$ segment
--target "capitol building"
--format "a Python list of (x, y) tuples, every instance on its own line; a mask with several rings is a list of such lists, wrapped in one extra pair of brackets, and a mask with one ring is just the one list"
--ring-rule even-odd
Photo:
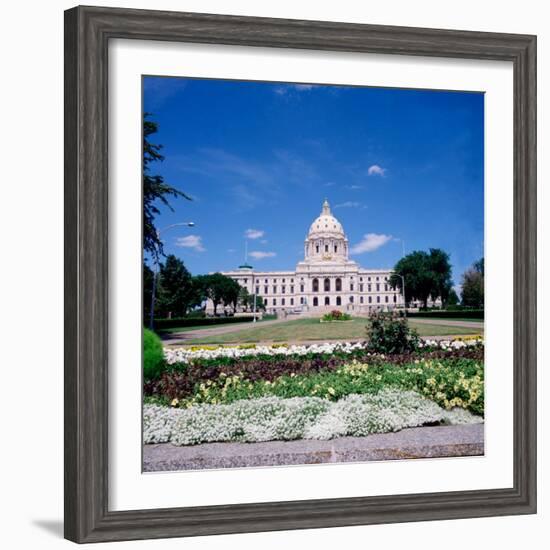
[(241, 266), (238, 270), (221, 272), (235, 280), (250, 293), (262, 297), (267, 313), (285, 314), (312, 314), (321, 313), (335, 309), (351, 313), (368, 315), (372, 310), (387, 310), (403, 306), (403, 297), (400, 291), (391, 287), (389, 281), (393, 270), (363, 268), (349, 258), (349, 243), (342, 225), (332, 214), (329, 203), (325, 200), (320, 214), (311, 225), (304, 244), (304, 259), (298, 263), (294, 271), (258, 271), (247, 265)]

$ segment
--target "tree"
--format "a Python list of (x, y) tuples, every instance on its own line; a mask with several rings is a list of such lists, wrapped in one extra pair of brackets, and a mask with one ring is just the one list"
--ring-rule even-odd
[(143, 280), (143, 315), (144, 323), (148, 323), (150, 313), (152, 297), (152, 289), (154, 276), (153, 272), (144, 260), (142, 273), (143, 275), (142, 282)]
[(462, 305), (474, 308), (484, 308), (484, 258), (483, 258), (473, 264), (462, 276)]
[(429, 260), (429, 268), (431, 272), (434, 284), (430, 294), (435, 300), (438, 296), (441, 298), (443, 307), (445, 307), (448, 301), (449, 295), (452, 288), (451, 272), (452, 270), (449, 259), (449, 254), (440, 249), (430, 249)]
[(171, 314), (177, 317), (182, 317), (186, 315), (191, 303), (193, 302), (195, 290), (193, 284), (193, 279), (190, 273), (186, 268), (183, 262), (174, 255), (168, 255), (165, 262), (161, 267), (159, 280), (162, 290), (162, 310), (167, 314)]
[(402, 292), (402, 276), (405, 281), (405, 300), (407, 305), (412, 300), (420, 300), (426, 309), (429, 296), (435, 299), (439, 296), (445, 303), (452, 287), (451, 274), (451, 267), (449, 261), (449, 255), (441, 249), (430, 249), (429, 253), (422, 251), (415, 251), (400, 259), (394, 268), (394, 273), (390, 279), (390, 283), (393, 288), (397, 288)]
[(150, 113), (145, 113), (143, 119), (143, 249), (147, 252), (157, 261), (163, 254), (163, 247), (154, 223), (155, 216), (159, 214), (158, 201), (173, 210), (167, 197), (182, 197), (191, 200), (189, 196), (177, 189), (165, 183), (163, 176), (150, 174), (150, 163), (164, 161), (164, 158), (160, 153), (163, 145), (150, 143), (149, 137), (158, 131), (158, 124), (148, 119)]
[(447, 305), (452, 306), (456, 306), (459, 302), (459, 298), (454, 288), (451, 288), (447, 302)]
[[(241, 287), (239, 295), (239, 303), (244, 310), (248, 312), (254, 311), (254, 295), (249, 293), (245, 287)], [(265, 311), (265, 304), (262, 297), (260, 295), (256, 295), (256, 311)]]
[(214, 309), (214, 315), (217, 315), (217, 308), (220, 304), (231, 305), (235, 312), (237, 305), (241, 286), (235, 281), (229, 277), (225, 276), (220, 273), (199, 276), (197, 284), (200, 288), (204, 296), (212, 301)]

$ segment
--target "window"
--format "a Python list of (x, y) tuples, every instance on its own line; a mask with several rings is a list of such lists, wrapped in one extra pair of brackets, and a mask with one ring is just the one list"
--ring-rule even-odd
[(260, 288), (258, 287), (256, 287), (255, 292), (257, 294), (261, 293), (260, 292)]
[(318, 279), (314, 278), (312, 282), (312, 286), (313, 292), (318, 292), (319, 290), (319, 283)]
[(389, 302), (389, 298), (387, 294), (385, 297), (385, 303), (388, 303)]
[(364, 298), (362, 295), (360, 298), (360, 303), (363, 304), (364, 302)]
[(264, 289), (264, 294), (268, 294), (268, 286), (265, 286)]
[(371, 304), (372, 302), (372, 296), (369, 296), (368, 299), (368, 303)]
[(304, 298), (305, 297), (301, 297), (300, 300), (300, 304), (304, 305), (303, 304), (305, 303)]
[(329, 250), (329, 245), (325, 245), (325, 252), (327, 252), (328, 254)]
[(285, 278), (283, 278), (282, 281), (282, 283), (285, 283)]
[(393, 296), (393, 302), (396, 303), (397, 299), (395, 298), (397, 298), (395, 294)]
[(285, 304), (285, 298), (282, 298), (281, 302), (284, 307)]
[(364, 290), (364, 285), (362, 284), (360, 284), (359, 287), (360, 292), (363, 292)]
[(244, 277), (243, 281), (246, 285), (247, 282), (247, 279), (245, 278)]
[(268, 299), (264, 299), (264, 304), (267, 306), (269, 302), (268, 303)]
[(376, 291), (379, 292), (380, 290), (380, 284), (378, 283), (376, 283)]
[(300, 286), (300, 292), (303, 293), (304, 291), (304, 286), (302, 283)]
[(328, 296), (326, 296), (324, 302), (325, 305), (330, 305), (330, 297)]
[(352, 282), (350, 285), (350, 291), (354, 291), (354, 285)]
[(370, 284), (368, 284), (368, 292), (371, 292), (372, 290), (372, 285)]
[(363, 280), (363, 277), (360, 277), (360, 282), (364, 281)]
[(336, 289), (337, 292), (341, 292), (342, 288), (342, 280), (339, 278), (337, 278), (335, 283)]
[(292, 297), (290, 300), (290, 305), (294, 305), (294, 300)]
[(318, 299), (319, 298), (315, 297), (313, 299), (313, 306), (318, 306)]
[(290, 281), (292, 285), (294, 283), (294, 279), (292, 279)]
[(349, 302), (352, 303), (354, 302), (354, 296), (350, 296), (349, 298)]
[(277, 292), (277, 286), (273, 286), (273, 293), (276, 294)]
[(278, 281), (275, 279), (273, 279), (273, 283), (276, 283)]
[(336, 298), (336, 304), (337, 306), (341, 306), (341, 298), (342, 297), (338, 296)]
[(273, 301), (273, 305), (276, 305), (277, 303), (277, 301), (274, 297)]
[(291, 286), (290, 289), (290, 293), (293, 294), (294, 292), (294, 286)]
[(330, 280), (329, 278), (325, 278), (324, 281), (324, 290), (325, 292), (329, 292), (330, 290)]
[(316, 245), (316, 253), (319, 253), (319, 245)]
[(376, 278), (376, 281), (380, 280), (379, 279), (378, 275)]
[(334, 253), (337, 253), (337, 250), (338, 248), (335, 244), (334, 249)]
[(380, 303), (380, 296), (375, 297), (378, 299), (376, 299), (377, 303)]
[(385, 288), (386, 293), (388, 290), (388, 285), (386, 284), (384, 286)]
[(284, 286), (282, 286), (282, 293), (285, 294), (286, 292), (286, 287)]
[(368, 277), (368, 281), (371, 281), (371, 277)]
[(268, 279), (265, 279), (264, 282), (266, 285), (268, 283)]

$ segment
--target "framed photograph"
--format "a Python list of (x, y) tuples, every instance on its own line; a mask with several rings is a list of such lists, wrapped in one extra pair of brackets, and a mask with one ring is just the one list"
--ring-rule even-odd
[(77, 6), (65, 14), (65, 537), (79, 543), (536, 513), (536, 41), (535, 36)]

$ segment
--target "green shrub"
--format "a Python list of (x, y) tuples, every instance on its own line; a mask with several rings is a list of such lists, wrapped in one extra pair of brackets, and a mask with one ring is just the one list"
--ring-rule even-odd
[(445, 310), (437, 310), (413, 312), (408, 313), (408, 318), (433, 318), (442, 319), (446, 318), (450, 319), (457, 318), (484, 319), (484, 310), (463, 308), (463, 306), (450, 306)]
[(419, 341), (418, 333), (414, 330), (409, 328), (407, 319), (403, 314), (395, 312), (376, 312), (371, 315), (369, 325), (367, 325), (367, 349), (372, 352), (387, 354), (397, 354), (410, 352), (418, 349)]
[(160, 338), (153, 332), (147, 329), (143, 329), (143, 375), (146, 380), (160, 376), (164, 366), (164, 357), (162, 344)]

